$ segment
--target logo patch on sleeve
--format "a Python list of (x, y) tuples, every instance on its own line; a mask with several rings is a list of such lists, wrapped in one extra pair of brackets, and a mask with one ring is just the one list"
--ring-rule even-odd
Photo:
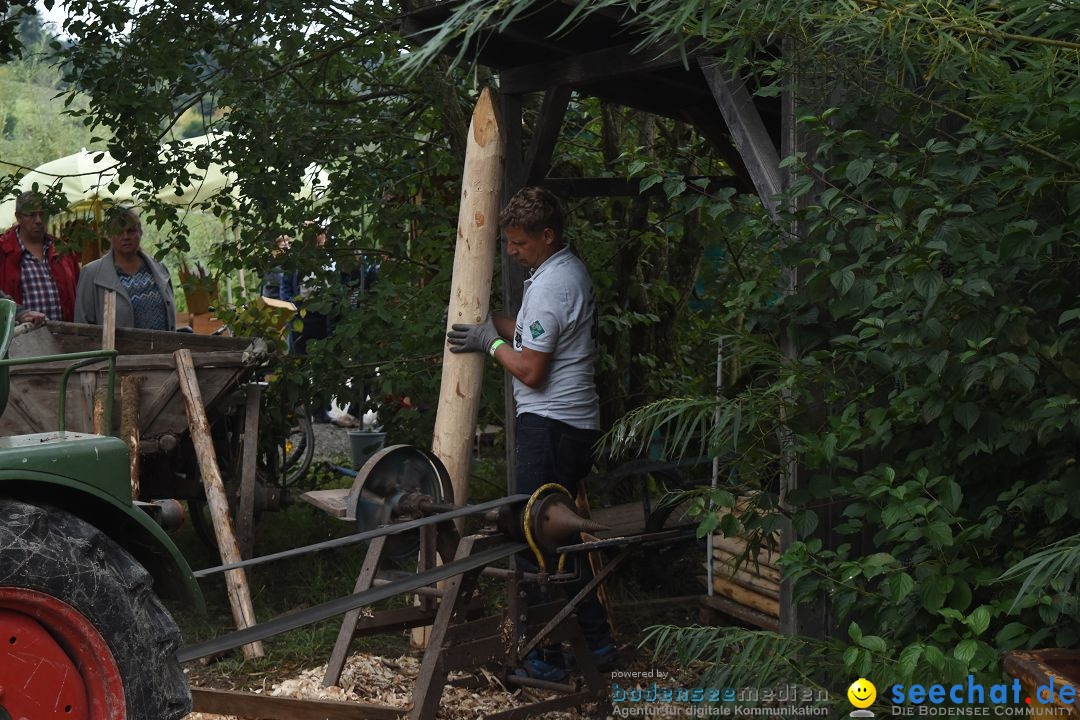
[(534, 321), (529, 327), (531, 334), (532, 338), (535, 339), (544, 334), (545, 330), (539, 321)]

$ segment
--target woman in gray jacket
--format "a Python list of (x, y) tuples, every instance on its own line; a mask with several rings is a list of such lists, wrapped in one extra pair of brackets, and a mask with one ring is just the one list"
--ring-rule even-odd
[(175, 304), (169, 271), (161, 264), (140, 249), (142, 233), (141, 219), (133, 209), (123, 209), (113, 213), (106, 223), (106, 232), (111, 248), (105, 255), (82, 268), (76, 292), (75, 321), (81, 323), (102, 324), (104, 320), (104, 302), (106, 290), (116, 291), (116, 327), (175, 331)]

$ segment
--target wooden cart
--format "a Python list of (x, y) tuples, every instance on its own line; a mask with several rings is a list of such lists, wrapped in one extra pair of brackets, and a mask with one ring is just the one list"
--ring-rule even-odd
[[(112, 401), (112, 428), (95, 428), (95, 397), (106, 393), (107, 364), (98, 362), (75, 369), (67, 383), (63, 424), (59, 417), (61, 378), (71, 363), (62, 361), (20, 366), (11, 369), (9, 409), (0, 420), (0, 434), (13, 435), (61, 430), (120, 435), (123, 414), (132, 417), (137, 404), (137, 461), (132, 464), (137, 481), (132, 483), (136, 499), (146, 501), (167, 498), (187, 500), (197, 505), (204, 497), (173, 354), (182, 348), (190, 350), (213, 435), (215, 453), (233, 502), (239, 499), (242, 474), (242, 438), (246, 429), (258, 437), (259, 400), (257, 383), (244, 387), (267, 358), (266, 345), (257, 339), (120, 328), (115, 331), (116, 379)], [(103, 329), (99, 326), (50, 321), (46, 326), (16, 337), (10, 345), (9, 357), (27, 357), (101, 349)], [(256, 483), (252, 505), (254, 511), (274, 508), (280, 495), (265, 476)], [(137, 403), (129, 400), (125, 409), (120, 397), (124, 378), (138, 378)]]

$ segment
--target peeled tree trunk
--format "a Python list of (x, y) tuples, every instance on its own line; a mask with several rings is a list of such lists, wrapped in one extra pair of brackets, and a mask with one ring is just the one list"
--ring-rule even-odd
[[(447, 331), (456, 323), (483, 323), (488, 315), (492, 278), (499, 234), (498, 219), (505, 150), (504, 136), (490, 91), (485, 88), (476, 104), (468, 132), (453, 270), (451, 295), (448, 308)], [(468, 498), (468, 482), (484, 367), (486, 356), (478, 353), (451, 353), (445, 339), (440, 396), (435, 426), (432, 449), (446, 467), (452, 480), (455, 504), (465, 504)]]

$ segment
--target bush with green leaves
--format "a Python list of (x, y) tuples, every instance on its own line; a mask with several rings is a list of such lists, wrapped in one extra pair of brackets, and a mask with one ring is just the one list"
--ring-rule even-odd
[[(609, 437), (617, 445), (648, 443), (661, 432), (674, 452), (705, 443), (721, 460), (722, 487), (699, 497), (703, 534), (719, 525), (715, 506), (735, 507), (738, 494), (755, 498), (740, 523), (727, 515), (720, 530), (766, 541), (786, 516), (799, 537), (781, 560), (802, 609), (823, 609), (827, 634), (817, 639), (703, 629), (658, 629), (659, 647), (683, 660), (708, 659), (714, 678), (749, 684), (790, 681), (795, 666), (811, 681), (836, 688), (861, 675), (878, 683), (998, 677), (1001, 651), (1042, 646), (1077, 647), (1080, 624), (1071, 572), (1048, 577), (1018, 599), (1017, 573), (1000, 579), (1012, 565), (1074, 532), (1080, 511), (1077, 433), (1080, 428), (1080, 300), (1080, 171), (1077, 7), (1029, 0), (1005, 3), (888, 0), (824, 1), (606, 0), (577, 4), (568, 22), (590, 12), (617, 12), (646, 37), (643, 53), (655, 43), (704, 43), (731, 71), (752, 77), (758, 96), (795, 95), (802, 142), (783, 166), (793, 177), (777, 218), (715, 194), (697, 206), (752, 238), (761, 271), (754, 280), (730, 286), (721, 312), (729, 330), (722, 349), (729, 368), (722, 398), (686, 394), (651, 404), (628, 415)], [(499, 17), (500, 3), (469, 0), (443, 32), (447, 38), (476, 31), (469, 18)], [(780, 493), (788, 463), (798, 459), (798, 488)], [(644, 165), (633, 168), (646, 184), (657, 183), (657, 173)], [(778, 280), (794, 270), (799, 281), (788, 291)]]

